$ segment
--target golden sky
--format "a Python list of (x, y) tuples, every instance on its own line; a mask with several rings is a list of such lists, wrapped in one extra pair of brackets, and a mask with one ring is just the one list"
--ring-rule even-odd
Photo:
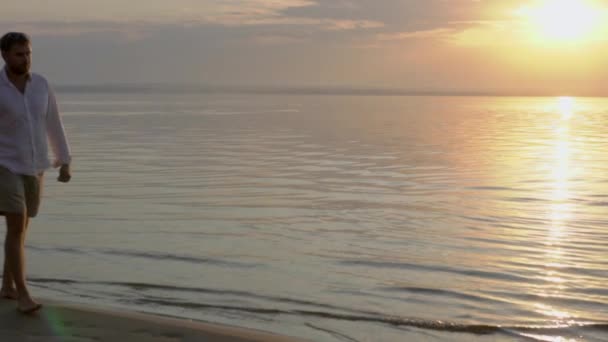
[(379, 87), (421, 90), (475, 91), (560, 94), (569, 95), (605, 93), (603, 84), (607, 81), (608, 0), (600, 0), (172, 0), (125, 1), (121, 0), (55, 0), (51, 2), (23, 0), (6, 5), (0, 13), (0, 30), (25, 30), (33, 35), (36, 69), (63, 83), (158, 82), (220, 84)]

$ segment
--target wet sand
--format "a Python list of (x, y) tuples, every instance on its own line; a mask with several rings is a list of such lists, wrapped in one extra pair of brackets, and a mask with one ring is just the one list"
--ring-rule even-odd
[(135, 342), (178, 341), (239, 342), (304, 342), (299, 339), (276, 335), (259, 331), (220, 325), (203, 323), (138, 313), (117, 311), (63, 303), (44, 301), (44, 308), (31, 316), (17, 313), (15, 301), (0, 300), (0, 340), (4, 342), (29, 341), (51, 342), (56, 341), (66, 342), (79, 341), (110, 341), (114, 342), (123, 341)]

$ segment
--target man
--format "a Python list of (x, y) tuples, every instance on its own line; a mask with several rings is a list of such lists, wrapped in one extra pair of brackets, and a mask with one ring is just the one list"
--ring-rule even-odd
[[(70, 151), (53, 92), (45, 79), (41, 76), (30, 72), (31, 60), (31, 45), (29, 37), (25, 33), (11, 32), (0, 38), (0, 49), (5, 65), (0, 72), (0, 214), (6, 218), (5, 262), (0, 297), (17, 300), (17, 309), (24, 313), (31, 313), (40, 309), (41, 305), (32, 298), (26, 286), (24, 245), (29, 219), (37, 215), (41, 197), (43, 172), (50, 167), (60, 167), (58, 181), (66, 183), (71, 179), (70, 164), (71, 160)], [(49, 143), (56, 159), (52, 165), (49, 160), (47, 142)]]

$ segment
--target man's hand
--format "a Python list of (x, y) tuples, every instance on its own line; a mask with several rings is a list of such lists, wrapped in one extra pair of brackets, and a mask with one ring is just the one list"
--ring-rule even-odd
[(66, 183), (70, 181), (71, 177), (71, 173), (69, 164), (65, 164), (61, 166), (59, 172), (59, 176), (57, 179), (59, 182)]

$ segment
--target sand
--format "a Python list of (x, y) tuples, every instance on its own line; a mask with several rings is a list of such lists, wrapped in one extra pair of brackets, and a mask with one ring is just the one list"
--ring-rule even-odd
[(8, 300), (0, 300), (0, 341), (5, 342), (21, 341), (52, 342), (110, 341), (114, 342), (125, 341), (131, 342), (144, 341), (148, 342), (165, 341), (249, 342), (267, 341), (272, 342), (304, 342), (299, 339), (275, 335), (255, 330), (251, 330), (225, 326), (130, 312), (114, 311), (70, 304), (45, 301), (43, 309), (34, 315), (24, 315), (17, 312), (15, 302)]

